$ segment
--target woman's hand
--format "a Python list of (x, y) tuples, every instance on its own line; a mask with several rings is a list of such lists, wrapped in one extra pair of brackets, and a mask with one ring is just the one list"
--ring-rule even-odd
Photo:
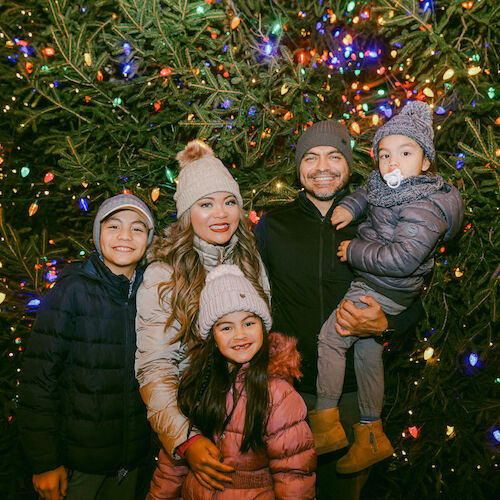
[(190, 445), (184, 453), (185, 457), (188, 462), (190, 468), (198, 481), (205, 487), (210, 489), (214, 488), (218, 490), (224, 490), (223, 482), (231, 483), (232, 479), (223, 473), (229, 473), (234, 471), (233, 467), (221, 463), (221, 455), (219, 450), (212, 441), (203, 436), (201, 436)]
[(62, 500), (67, 492), (67, 472), (63, 465), (57, 468), (40, 474), (33, 474), (32, 479), (34, 488), (43, 500)]

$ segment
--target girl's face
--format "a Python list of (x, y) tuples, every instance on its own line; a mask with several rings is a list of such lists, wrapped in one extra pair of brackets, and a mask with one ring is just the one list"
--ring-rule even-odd
[(430, 166), (430, 162), (417, 142), (407, 136), (399, 135), (388, 135), (381, 140), (379, 144), (378, 159), (379, 169), (382, 177), (395, 169), (399, 169), (403, 178), (419, 175), (428, 170)]
[(229, 363), (237, 363), (242, 364), (251, 360), (260, 349), (263, 343), (263, 332), (261, 319), (251, 312), (245, 311), (237, 311), (225, 315), (216, 322), (213, 327), (214, 338), (219, 349), (223, 356), (227, 359)]
[(190, 208), (190, 215), (191, 223), (194, 233), (203, 240), (211, 244), (222, 245), (228, 242), (236, 230), (240, 221), (240, 209), (234, 195), (227, 192), (217, 192), (211, 194), (196, 201)]

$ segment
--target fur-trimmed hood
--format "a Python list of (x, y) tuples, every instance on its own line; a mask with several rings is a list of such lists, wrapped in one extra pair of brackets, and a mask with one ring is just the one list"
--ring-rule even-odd
[(297, 339), (276, 332), (269, 334), (270, 354), (270, 359), (268, 371), (269, 376), (283, 379), (292, 384), (294, 379), (300, 379), (302, 375), (300, 371), (300, 363), (301, 357), (296, 347)]

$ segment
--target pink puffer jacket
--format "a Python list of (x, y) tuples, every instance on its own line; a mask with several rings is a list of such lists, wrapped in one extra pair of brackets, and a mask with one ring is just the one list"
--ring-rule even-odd
[[(305, 500), (315, 498), (315, 478), (316, 458), (312, 433), (305, 420), (307, 412), (304, 402), (291, 384), (292, 380), (300, 375), (298, 367), (300, 358), (295, 346), (296, 340), (274, 332), (270, 337), (270, 345), (269, 386), (271, 406), (265, 437), (267, 448), (265, 452), (256, 454), (251, 450), (243, 454), (240, 450), (242, 439), (246, 402), (246, 393), (242, 394), (231, 419), (223, 435), (215, 441), (224, 458), (224, 463), (233, 466), (236, 470), (231, 475), (233, 482), (222, 491), (210, 490), (203, 487), (189, 470), (185, 461), (173, 461), (162, 449), (159, 456), (158, 465), (152, 480), (148, 500), (167, 499), (198, 500), (256, 500), (286, 499)], [(244, 367), (236, 382), (241, 389), (244, 372)], [(227, 404), (230, 412), (233, 397), (229, 394)]]

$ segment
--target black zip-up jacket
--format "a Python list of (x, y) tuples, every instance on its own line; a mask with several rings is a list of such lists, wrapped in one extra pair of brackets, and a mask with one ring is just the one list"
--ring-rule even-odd
[[(314, 204), (301, 192), (296, 200), (285, 205), (278, 207), (263, 215), (255, 229), (257, 245), (268, 274), (271, 285), (273, 325), (273, 330), (298, 338), (298, 349), (302, 356), (301, 366), (303, 377), (297, 386), (298, 390), (316, 395), (317, 359), (317, 340), (321, 327), (342, 299), (355, 276), (347, 263), (341, 263), (336, 254), (340, 242), (355, 238), (357, 225), (353, 223), (337, 231), (330, 222), (332, 212), (346, 192), (338, 193), (324, 218)], [(397, 316), (387, 317), (392, 327), (400, 333), (414, 326), (423, 312), (421, 301), (417, 300), (411, 308)], [(352, 363), (348, 359), (343, 392), (351, 392), (357, 390)]]
[(17, 416), (21, 437), (25, 451), (32, 464), (34, 474), (56, 469), (60, 465), (86, 473), (111, 474), (123, 468), (131, 470), (147, 458), (150, 447), (150, 430), (134, 373), (136, 343), (135, 338), (136, 292), (142, 279), (142, 270), (138, 269), (132, 286), (126, 276), (113, 274), (100, 260), (95, 254), (84, 263), (72, 263), (63, 270), (56, 284), (43, 300), (34, 325), (24, 359)]

